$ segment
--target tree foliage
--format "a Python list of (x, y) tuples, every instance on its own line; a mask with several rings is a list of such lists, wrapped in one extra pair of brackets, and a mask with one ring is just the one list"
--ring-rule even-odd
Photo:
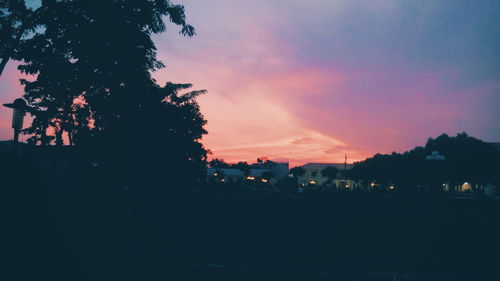
[(24, 0), (0, 0), (0, 56), (1, 60), (0, 65), (0, 75), (1, 75), (7, 63), (15, 53), (17, 47), (22, 36), (28, 28), (28, 16), (32, 12), (27, 8)]
[[(105, 169), (124, 172), (123, 181), (143, 181), (158, 169), (163, 169), (163, 176), (170, 174), (176, 178), (190, 179), (199, 178), (205, 166), (206, 152), (199, 140), (206, 132), (203, 128), (206, 122), (200, 112), (195, 98), (205, 91), (188, 91), (193, 85), (168, 83), (160, 87), (152, 77), (151, 73), (165, 66), (156, 56), (156, 47), (150, 36), (167, 31), (166, 19), (181, 27), (180, 33), (187, 36), (194, 36), (196, 30), (186, 22), (183, 6), (174, 4), (167, 0), (143, 0), (139, 1), (117, 0), (44, 0), (36, 11), (27, 16), (37, 27), (30, 36), (21, 39), (14, 58), (21, 60), (20, 71), (35, 78), (21, 80), (25, 87), (25, 98), (33, 109), (34, 122), (25, 132), (33, 135), (32, 142), (38, 144), (49, 144), (51, 140), (47, 136), (47, 132), (54, 132), (56, 144), (61, 145), (63, 141), (63, 133), (67, 135), (71, 143), (100, 159)], [(194, 172), (198, 173), (196, 177), (186, 174)]]
[(293, 167), (295, 168), (291, 168), (289, 172), (295, 177), (303, 176), (305, 173), (306, 172), (304, 168), (300, 167)]
[(244, 175), (246, 176), (250, 175), (250, 171), (251, 167), (247, 162), (241, 161), (237, 163), (232, 165), (232, 167), (238, 169), (243, 172)]
[(212, 168), (230, 168), (230, 165), (223, 160), (224, 159), (214, 158), (209, 162), (209, 166)]
[(339, 173), (339, 169), (335, 167), (331, 166), (327, 166), (329, 167), (326, 167), (322, 170), (321, 171), (322, 176), (325, 177), (326, 177), (331, 180), (336, 178), (338, 173)]
[[(376, 180), (382, 183), (394, 183), (406, 186), (424, 185), (429, 183), (446, 182), (458, 184), (468, 181), (479, 183), (494, 182), (498, 183), (500, 174), (500, 153), (493, 145), (469, 136), (465, 133), (461, 133), (453, 137), (444, 134), (434, 139), (430, 137), (424, 147), (417, 147), (402, 154), (398, 153), (386, 154), (387, 155), (378, 154), (361, 162), (355, 163), (354, 168), (348, 172), (350, 177), (369, 181)], [(446, 158), (442, 161), (430, 161), (425, 158), (435, 151)]]

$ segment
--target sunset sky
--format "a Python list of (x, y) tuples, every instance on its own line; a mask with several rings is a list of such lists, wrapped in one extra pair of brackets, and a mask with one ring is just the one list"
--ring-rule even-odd
[[(155, 37), (159, 58), (166, 63), (166, 68), (153, 74), (161, 85), (168, 81), (193, 83), (196, 89), (207, 89), (208, 93), (199, 99), (202, 111), (208, 122), (204, 145), (214, 153), (211, 157), (224, 158), (227, 162), (253, 161), (262, 155), (274, 160), (289, 161), (294, 165), (309, 162), (343, 162), (345, 152), (349, 155), (349, 162), (361, 160), (376, 153), (401, 152), (425, 143), (426, 139), (443, 133), (454, 134), (464, 131), (486, 141), (500, 141), (500, 2), (496, 0), (414, 0), (317, 0), (313, 1), (285, 0), (174, 0), (185, 6), (188, 22), (196, 27), (198, 35), (192, 38), (178, 36), (178, 27), (170, 24), (168, 32)], [(0, 103), (9, 102), (23, 94), (14, 62), (10, 62), (0, 81)], [(2, 107), (0, 111), (0, 139), (11, 139), (10, 111)]]

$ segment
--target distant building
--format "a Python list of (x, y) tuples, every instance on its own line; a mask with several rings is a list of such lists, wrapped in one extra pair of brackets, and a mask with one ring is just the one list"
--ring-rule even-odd
[(353, 164), (338, 163), (309, 163), (301, 166), (305, 171), (304, 175), (298, 177), (298, 182), (300, 185), (307, 186), (305, 185), (312, 186), (317, 185), (322, 186), (326, 184), (330, 184), (332, 187), (353, 189), (359, 185), (356, 181), (343, 178), (343, 176), (339, 173), (336, 178), (329, 182), (329, 178), (322, 175), (322, 171), (327, 167), (332, 167), (336, 168), (340, 171), (347, 169), (351, 169), (353, 166)]
[(263, 169), (249, 169), (249, 171), (245, 173), (245, 172), (239, 169), (235, 168), (207, 168), (207, 176), (210, 180), (210, 178), (217, 178), (224, 182), (228, 183), (237, 182), (243, 182), (246, 178), (253, 179), (258, 179), (262, 178), (263, 174), (269, 170)]
[(289, 163), (287, 162), (276, 162), (267, 160), (264, 162), (252, 165), (252, 167), (263, 169), (273, 174), (273, 181), (276, 182), (280, 181), (287, 177), (289, 173)]
[(212, 167), (207, 169), (207, 176), (208, 180), (217, 178), (219, 180), (228, 183), (242, 182), (246, 180), (253, 181), (265, 181), (264, 177), (271, 173), (272, 177), (268, 183), (275, 184), (279, 182), (288, 176), (289, 164), (285, 163), (276, 162), (267, 160), (268, 161), (251, 164), (250, 169), (247, 171), (243, 171), (237, 168), (214, 168)]

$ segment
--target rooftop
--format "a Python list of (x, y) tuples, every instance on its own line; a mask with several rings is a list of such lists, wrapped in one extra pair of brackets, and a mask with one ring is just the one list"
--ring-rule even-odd
[[(319, 168), (334, 167), (339, 169), (343, 169), (345, 164), (343, 163), (308, 163), (300, 167), (305, 168)], [(348, 168), (350, 168), (354, 165), (352, 164), (346, 164), (347, 169)]]

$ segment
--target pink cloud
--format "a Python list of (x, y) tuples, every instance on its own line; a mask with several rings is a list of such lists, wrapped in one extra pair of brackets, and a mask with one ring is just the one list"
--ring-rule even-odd
[[(360, 160), (379, 152), (402, 151), (424, 143), (427, 138), (444, 132), (453, 133), (462, 129), (453, 122), (463, 113), (463, 104), (449, 101), (457, 96), (466, 97), (472, 93), (456, 92), (446, 86), (441, 78), (455, 76), (455, 71), (416, 71), (394, 62), (382, 65), (375, 63), (358, 66), (305, 64), (294, 59), (295, 47), (257, 23), (249, 28), (245, 25), (245, 32), (228, 41), (237, 43), (220, 48), (220, 44), (205, 38), (199, 39), (204, 43), (201, 48), (176, 46), (174, 40), (169, 47), (176, 54), (192, 53), (196, 59), (191, 60), (188, 55), (179, 57), (162, 54), (170, 63), (170, 67), (155, 74), (159, 81), (191, 81), (198, 87), (205, 88), (210, 92), (200, 99), (202, 110), (209, 122), (207, 128), (210, 134), (204, 138), (205, 145), (214, 152), (214, 157), (223, 157), (231, 161), (250, 160), (263, 156), (300, 163), (307, 161), (323, 161), (336, 162), (343, 161), (344, 153), (348, 152), (354, 160)], [(294, 140), (309, 138), (311, 134), (317, 134), (330, 139), (317, 148), (313, 142), (307, 144), (293, 144)]]
[[(272, 1), (235, 2), (227, 0), (202, 1), (192, 0), (185, 3), (189, 21), (197, 28), (198, 36), (191, 38), (178, 37), (173, 26), (166, 36), (156, 36), (159, 57), (168, 67), (153, 74), (161, 85), (168, 81), (193, 83), (196, 89), (208, 89), (208, 93), (199, 99), (202, 111), (208, 121), (207, 129), (209, 133), (202, 141), (213, 153), (213, 157), (221, 157), (229, 161), (253, 161), (262, 155), (277, 160), (285, 160), (297, 164), (308, 162), (343, 162), (345, 152), (351, 161), (360, 160), (379, 152), (403, 151), (424, 143), (427, 138), (446, 132), (452, 134), (465, 130), (478, 137), (492, 136), (491, 124), (497, 122), (498, 114), (490, 113), (495, 110), (494, 95), (499, 93), (498, 80), (486, 82), (460, 83), (466, 72), (451, 64), (442, 64), (438, 67), (419, 62), (417, 47), (404, 45), (401, 39), (393, 38), (398, 2), (394, 0), (382, 0), (368, 5), (362, 1), (318, 1), (304, 5), (303, 1), (293, 0), (285, 4)], [(8, 83), (17, 97), (23, 93), (11, 69)], [(373, 26), (361, 25), (358, 12), (368, 15)], [(353, 33), (352, 28), (369, 28), (373, 33)], [(8, 131), (0, 127), (0, 138), (6, 138)], [(412, 43), (414, 33), (404, 34)], [(352, 22), (347, 22), (349, 12), (353, 13)], [(385, 34), (383, 29), (388, 27), (390, 34)], [(0, 115), (0, 121), (8, 118)]]

